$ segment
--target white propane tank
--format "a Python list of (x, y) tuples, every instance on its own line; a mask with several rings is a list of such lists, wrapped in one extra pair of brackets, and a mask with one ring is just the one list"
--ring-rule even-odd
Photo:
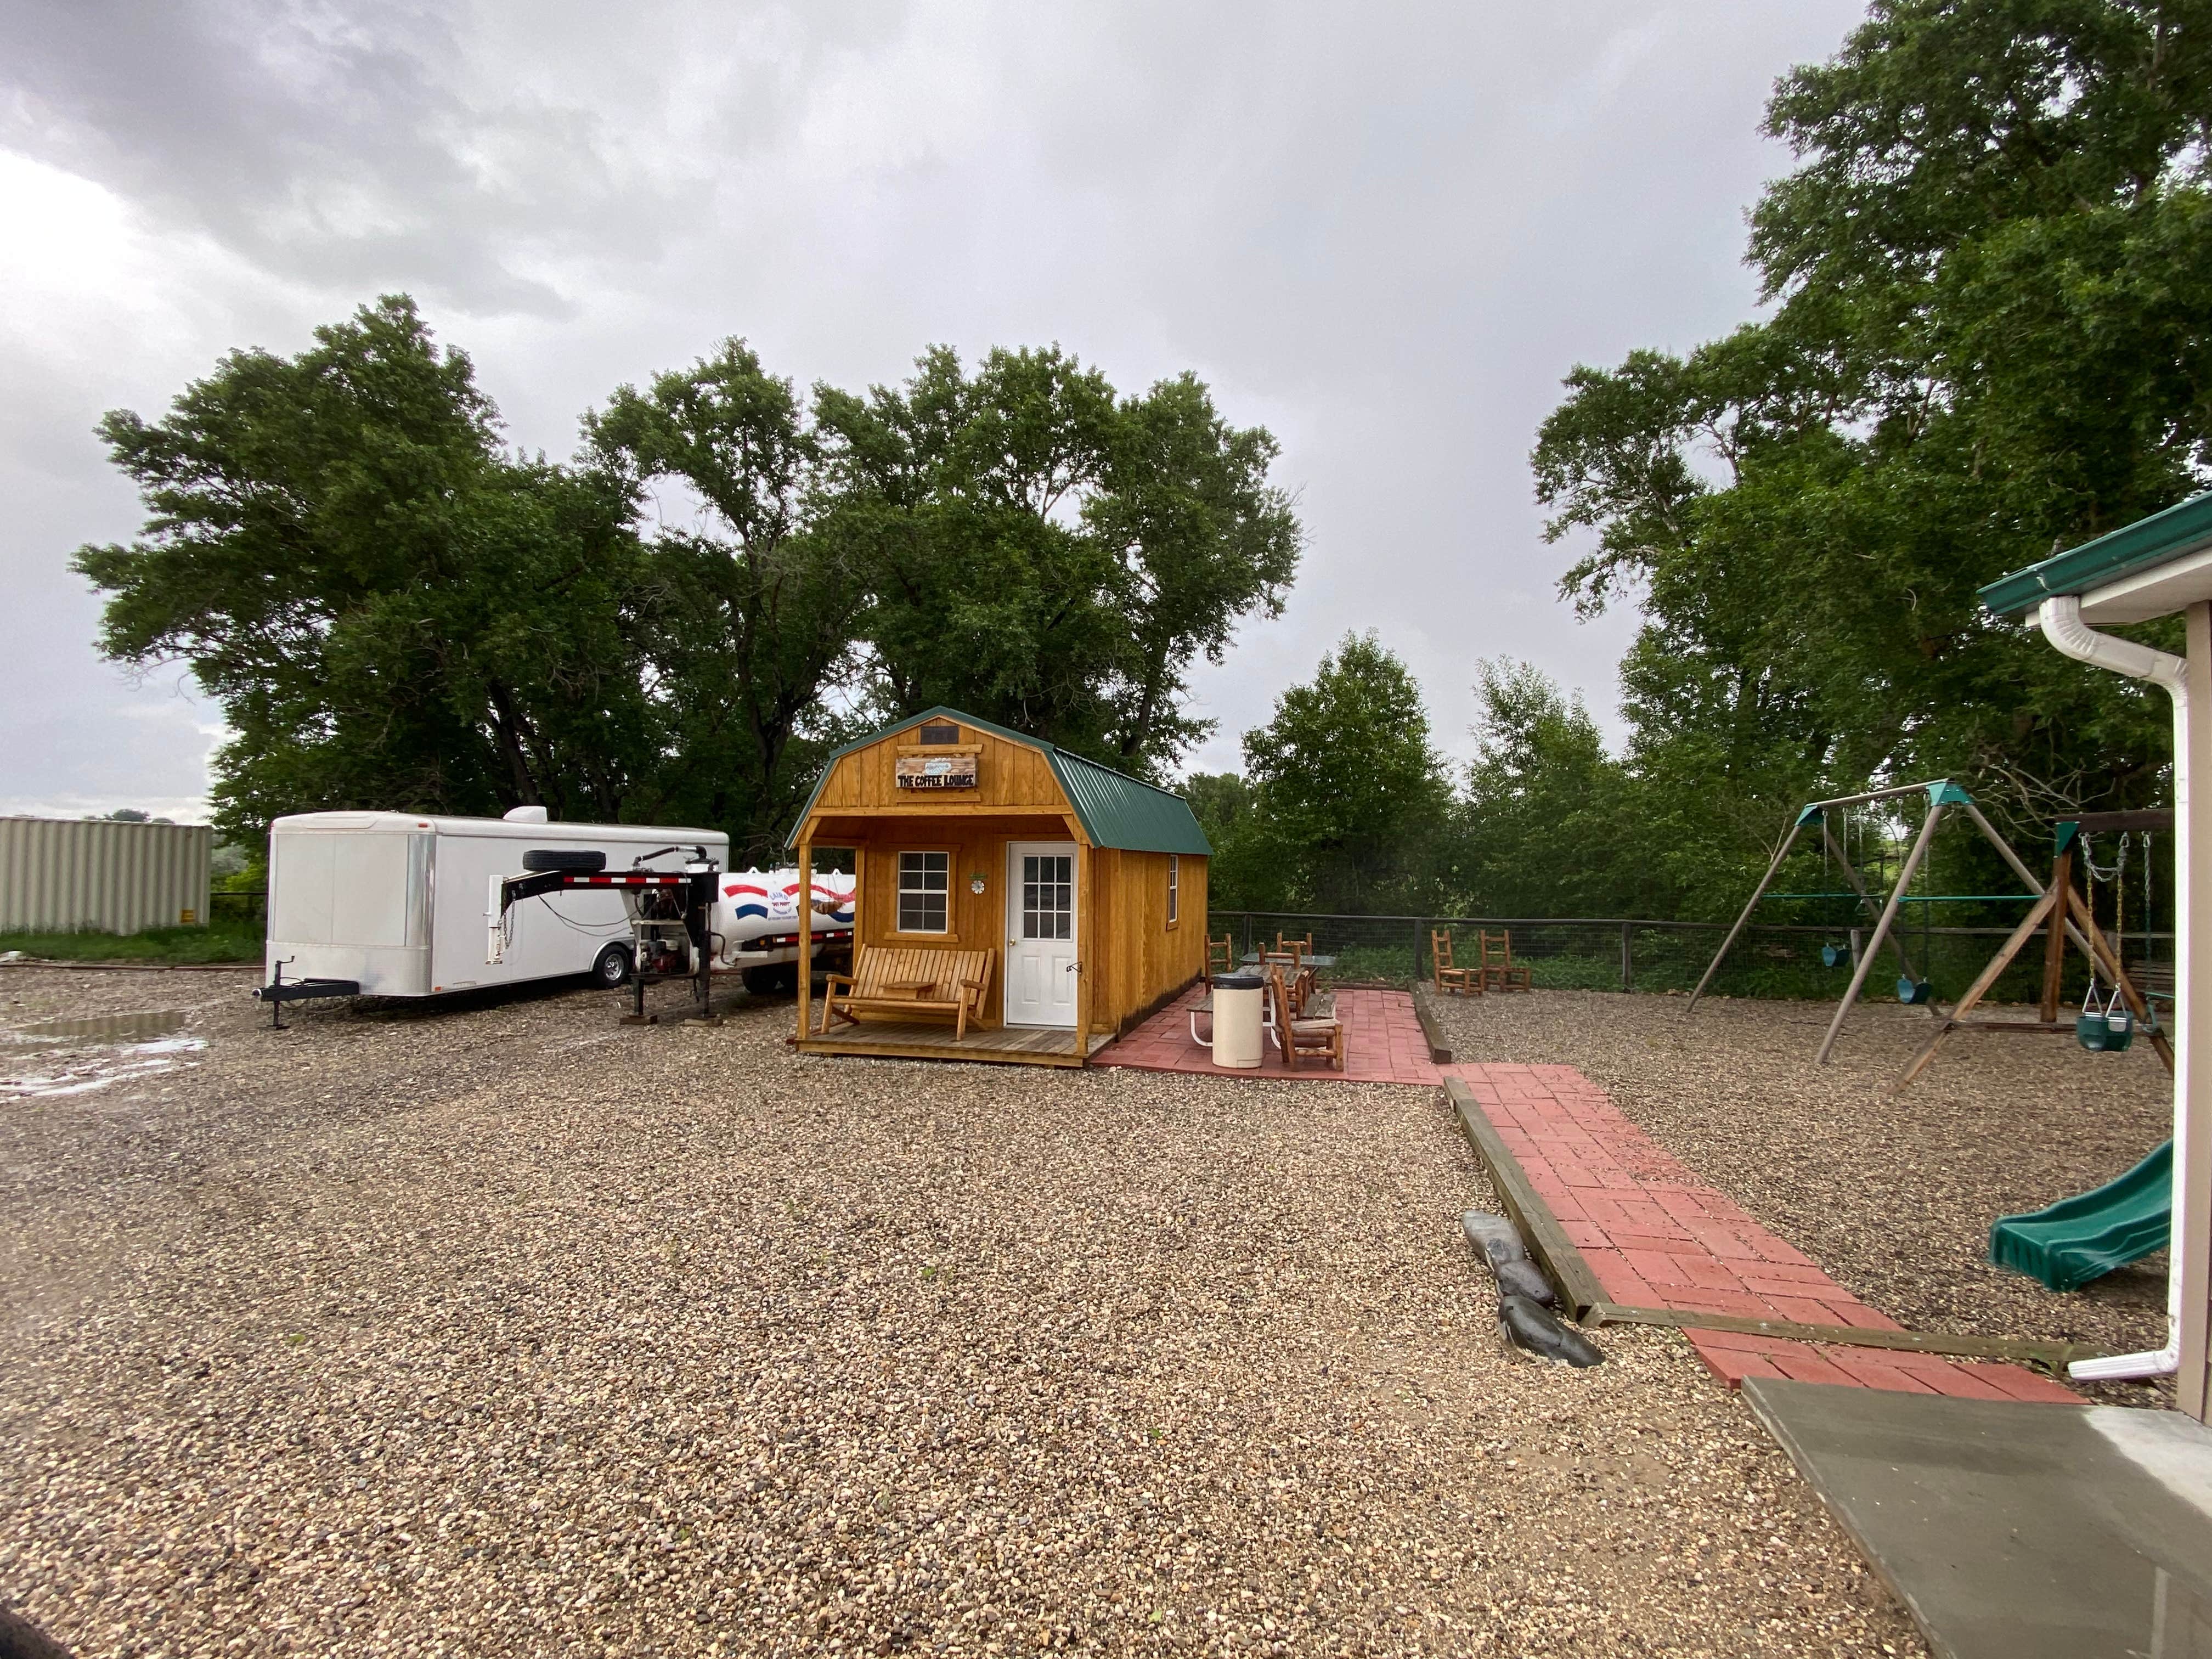
[[(753, 940), (773, 936), (796, 935), (799, 926), (799, 872), (794, 866), (769, 871), (755, 869), (726, 872), (720, 878), (712, 926), (726, 957)], [(848, 872), (817, 872), (813, 877), (810, 932), (817, 934), (850, 929), (854, 915), (855, 877)]]

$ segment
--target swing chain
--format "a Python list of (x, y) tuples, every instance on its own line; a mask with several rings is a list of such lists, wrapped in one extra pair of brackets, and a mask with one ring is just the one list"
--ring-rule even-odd
[(2124, 871), (2127, 860), (2128, 836), (2124, 832), (2120, 835), (2118, 849), (2114, 863), (2108, 866), (2100, 866), (2094, 862), (2092, 836), (2084, 831), (2078, 837), (2085, 871), (2094, 881), (2116, 881)]

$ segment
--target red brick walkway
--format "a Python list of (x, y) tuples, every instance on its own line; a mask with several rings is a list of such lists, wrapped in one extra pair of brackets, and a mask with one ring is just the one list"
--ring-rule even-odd
[[(1346, 1022), (1346, 1071), (1340, 1073), (1310, 1060), (1291, 1074), (1270, 1042), (1258, 1072), (1223, 1069), (1190, 1036), (1189, 1009), (1206, 994), (1200, 986), (1095, 1057), (1094, 1064), (1240, 1078), (1296, 1076), (1316, 1081), (1380, 1082), (1437, 1088), (1447, 1075), (1462, 1079), (1611, 1298), (1625, 1305), (1753, 1316), (1813, 1324), (1899, 1329), (1718, 1191), (1702, 1183), (1621, 1114), (1597, 1086), (1571, 1066), (1431, 1063), (1411, 996), (1398, 991), (1344, 990), (1335, 994), (1339, 1016)], [(2068, 1389), (2024, 1367), (1692, 1328), (1685, 1332), (1704, 1360), (1732, 1388), (1747, 1375), (1984, 1398), (2079, 1402)]]
[[(1726, 1195), (1703, 1183), (1623, 1115), (1601, 1090), (1570, 1066), (1467, 1065), (1443, 1068), (1466, 1080), (1480, 1104), (1611, 1299), (1627, 1305), (1885, 1329), (1900, 1328), (1758, 1223)], [(1732, 1388), (1751, 1376), (1975, 1397), (2080, 1403), (2077, 1396), (2054, 1381), (2019, 1365), (1962, 1361), (1889, 1350), (1800, 1343), (1771, 1337), (1692, 1328), (1686, 1332), (1707, 1364)]]

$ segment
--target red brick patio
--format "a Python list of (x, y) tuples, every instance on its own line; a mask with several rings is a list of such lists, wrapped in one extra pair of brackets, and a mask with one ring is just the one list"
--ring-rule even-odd
[(1092, 1064), (1231, 1077), (1293, 1075), (1318, 1081), (1360, 1081), (1440, 1086), (1444, 1074), (1428, 1059), (1429, 1048), (1409, 994), (1398, 991), (1346, 989), (1334, 993), (1338, 1017), (1345, 1024), (1346, 1071), (1340, 1073), (1310, 1057), (1291, 1073), (1271, 1039), (1262, 1039), (1262, 1065), (1256, 1072), (1216, 1066), (1207, 1048), (1191, 1041), (1190, 1010), (1207, 994), (1201, 984), (1093, 1058)]
[[(1336, 993), (1338, 1016), (1346, 1022), (1346, 1071), (1309, 1062), (1290, 1073), (1271, 1042), (1257, 1072), (1219, 1068), (1189, 1035), (1189, 1010), (1205, 994), (1200, 986), (1095, 1057), (1094, 1064), (1240, 1078), (1295, 1076), (1316, 1081), (1377, 1082), (1437, 1088), (1447, 1075), (1462, 1079), (1612, 1300), (1631, 1306), (1753, 1316), (1813, 1324), (1900, 1328), (1676, 1161), (1616, 1109), (1604, 1091), (1571, 1066), (1431, 1062), (1411, 995), (1402, 992), (1349, 989)], [(1685, 1333), (1710, 1368), (1732, 1389), (1751, 1376), (1982, 1398), (2080, 1403), (2071, 1390), (2025, 1367), (1690, 1328)]]

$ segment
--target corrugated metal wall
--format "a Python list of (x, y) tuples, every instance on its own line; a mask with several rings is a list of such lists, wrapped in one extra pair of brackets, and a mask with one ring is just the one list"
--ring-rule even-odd
[(63, 931), (86, 928), (126, 933), (190, 920), (204, 924), (209, 913), (213, 830), (208, 827), (107, 821), (0, 817), (0, 931)]

